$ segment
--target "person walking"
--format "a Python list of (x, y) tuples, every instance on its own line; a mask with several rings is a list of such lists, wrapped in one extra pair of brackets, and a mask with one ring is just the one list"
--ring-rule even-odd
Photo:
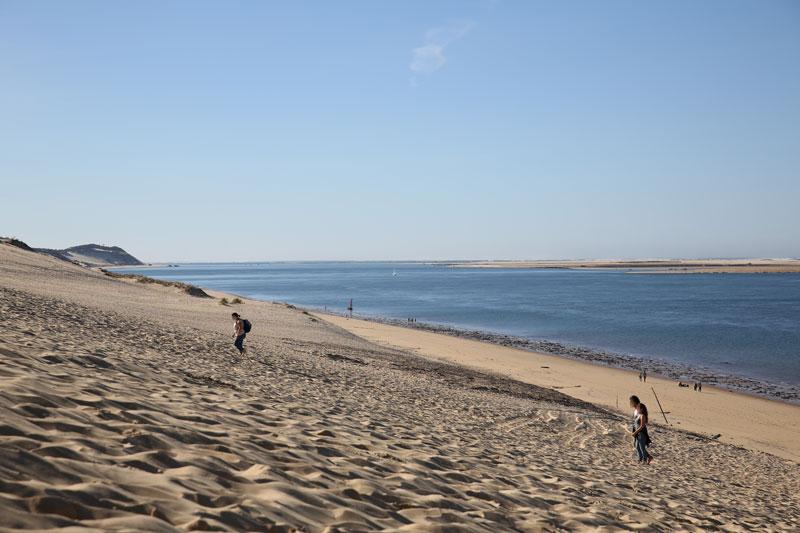
[(643, 370), (642, 373), (642, 378), (644, 382), (646, 382), (647, 376), (646, 370)]
[(243, 344), (248, 330), (249, 330), (249, 324), (247, 320), (242, 319), (240, 315), (235, 312), (231, 315), (234, 321), (234, 345), (242, 356), (246, 351), (246, 350)]
[(631, 434), (634, 440), (638, 461), (640, 464), (650, 464), (653, 459), (647, 449), (651, 442), (647, 429), (648, 419), (648, 412), (646, 406), (641, 402), (637, 396), (633, 395), (629, 398), (630, 402), (630, 406), (634, 408)]

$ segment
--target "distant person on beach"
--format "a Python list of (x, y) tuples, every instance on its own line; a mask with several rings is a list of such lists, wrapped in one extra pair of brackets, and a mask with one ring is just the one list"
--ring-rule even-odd
[(651, 442), (647, 429), (648, 419), (648, 412), (646, 406), (641, 402), (637, 396), (630, 396), (630, 406), (634, 408), (631, 434), (634, 439), (635, 447), (639, 463), (648, 464), (652, 463), (652, 458), (647, 449)]
[(647, 376), (646, 370), (643, 370), (642, 373), (642, 379), (645, 383), (646, 382)]
[(693, 387), (694, 391), (697, 391), (698, 390), (698, 386), (697, 382), (695, 382)]
[(234, 321), (234, 332), (233, 336), (235, 340), (234, 345), (239, 351), (240, 355), (244, 354), (246, 350), (243, 345), (246, 335), (246, 321), (241, 318), (239, 314), (235, 312), (231, 315)]
[(702, 392), (702, 383), (700, 382), (698, 382), (698, 389), (697, 387), (698, 392)]
[(638, 377), (640, 382), (642, 381), (643, 375), (641, 371), (640, 370)]

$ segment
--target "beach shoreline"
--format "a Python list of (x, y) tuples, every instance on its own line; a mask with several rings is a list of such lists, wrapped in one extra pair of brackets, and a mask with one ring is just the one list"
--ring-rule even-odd
[[(529, 339), (524, 337), (484, 330), (470, 329), (438, 324), (419, 322), (410, 323), (404, 320), (387, 317), (354, 315), (355, 319), (483, 342), (499, 346), (555, 356), (589, 363), (609, 368), (638, 372), (644, 369), (649, 375), (691, 383), (698, 382), (704, 385), (713, 386), (732, 392), (800, 406), (800, 386), (727, 373), (701, 366), (695, 366), (659, 358), (640, 356), (541, 339)], [(317, 314), (345, 317), (346, 313), (337, 313), (312, 307), (295, 306)]]

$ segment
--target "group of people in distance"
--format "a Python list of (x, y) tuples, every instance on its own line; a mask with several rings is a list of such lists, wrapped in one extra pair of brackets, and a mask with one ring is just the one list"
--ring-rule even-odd
[[(693, 390), (697, 392), (702, 392), (702, 383), (700, 382), (695, 382), (693, 385)], [(683, 387), (688, 388), (690, 384), (679, 381), (678, 384), (679, 387)]]

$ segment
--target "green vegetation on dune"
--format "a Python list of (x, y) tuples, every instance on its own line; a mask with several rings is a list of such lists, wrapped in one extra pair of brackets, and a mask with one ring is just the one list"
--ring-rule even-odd
[(140, 283), (155, 284), (163, 286), (179, 288), (191, 296), (205, 298), (213, 298), (200, 288), (192, 285), (180, 282), (161, 280), (137, 274), (118, 273), (109, 271), (101, 268), (100, 271), (107, 276), (114, 278), (130, 279)]

